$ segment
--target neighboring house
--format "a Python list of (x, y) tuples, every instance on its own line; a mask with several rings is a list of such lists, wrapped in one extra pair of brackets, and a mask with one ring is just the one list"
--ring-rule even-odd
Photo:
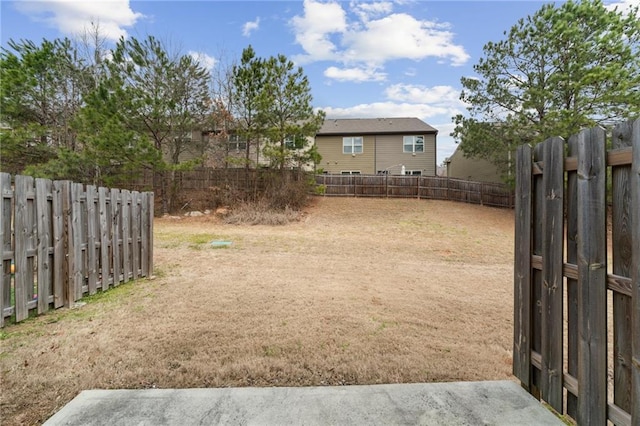
[(373, 119), (327, 119), (316, 135), (315, 142), (322, 159), (318, 167), (326, 173), (335, 174), (403, 174), (436, 176), (436, 142), (437, 130), (417, 118), (375, 118)]
[(460, 144), (455, 151), (445, 162), (447, 169), (446, 176), (450, 178), (456, 178), (470, 181), (504, 183), (496, 166), (487, 160), (483, 159), (466, 157)]

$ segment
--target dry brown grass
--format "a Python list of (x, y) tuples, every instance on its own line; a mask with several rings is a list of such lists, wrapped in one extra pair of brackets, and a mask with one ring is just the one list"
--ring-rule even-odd
[[(158, 219), (155, 225), (155, 254), (157, 278), (120, 286), (76, 309), (59, 311), (1, 330), (1, 421), (2, 425), (33, 424), (44, 421), (84, 389), (332, 385), (506, 379), (511, 377), (513, 211), (446, 202), (411, 200), (317, 198), (299, 222), (277, 227), (224, 224), (211, 216), (178, 220)], [(208, 242), (219, 239), (232, 241), (230, 248), (212, 248)]]

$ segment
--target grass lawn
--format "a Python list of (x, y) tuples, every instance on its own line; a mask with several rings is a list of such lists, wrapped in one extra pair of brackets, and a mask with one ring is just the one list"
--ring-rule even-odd
[[(511, 378), (513, 283), (513, 211), (457, 203), (408, 199), (316, 198), (299, 222), (283, 226), (226, 225), (214, 217), (155, 220), (155, 279), (126, 284), (92, 298), (82, 307), (61, 310), (0, 329), (0, 418), (3, 425), (40, 424), (84, 389), (335, 385), (451, 381), (498, 380)], [(232, 241), (229, 247), (213, 247), (211, 241)]]

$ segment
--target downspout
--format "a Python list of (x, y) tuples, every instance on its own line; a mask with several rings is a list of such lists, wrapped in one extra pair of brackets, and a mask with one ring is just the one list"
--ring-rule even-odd
[(377, 174), (377, 135), (374, 135), (374, 163), (373, 174)]

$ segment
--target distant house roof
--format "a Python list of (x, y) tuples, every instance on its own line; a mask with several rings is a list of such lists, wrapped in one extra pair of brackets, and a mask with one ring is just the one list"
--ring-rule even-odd
[(326, 119), (317, 134), (318, 135), (375, 134), (389, 134), (422, 132), (426, 133), (437, 134), (438, 130), (417, 118), (372, 118), (366, 119)]

